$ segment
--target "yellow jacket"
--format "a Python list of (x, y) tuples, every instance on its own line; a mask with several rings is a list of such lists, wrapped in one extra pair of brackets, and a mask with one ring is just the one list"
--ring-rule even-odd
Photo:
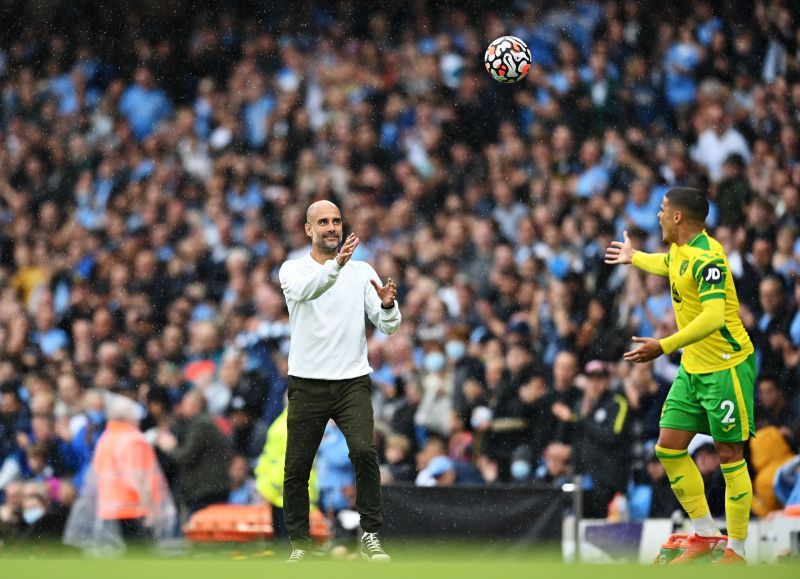
[(756, 437), (750, 439), (751, 461), (756, 473), (753, 485), (753, 495), (752, 512), (759, 517), (763, 517), (772, 511), (779, 510), (782, 506), (775, 496), (773, 482), (777, 469), (794, 456), (790, 448), (779, 429), (774, 426), (768, 426), (758, 430)]
[[(262, 454), (259, 459), (255, 470), (256, 480), (256, 489), (263, 498), (275, 507), (283, 508), (283, 493), (284, 467), (288, 434), (287, 421), (287, 411), (285, 408), (269, 428)], [(318, 488), (316, 478), (316, 468), (312, 467), (309, 483), (309, 495), (313, 510), (319, 498)]]

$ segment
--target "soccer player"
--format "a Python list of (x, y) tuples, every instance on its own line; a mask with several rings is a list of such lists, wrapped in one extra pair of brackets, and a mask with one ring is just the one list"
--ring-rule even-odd
[(644, 363), (683, 348), (680, 369), (663, 406), (656, 454), (666, 470), (673, 491), (693, 522), (695, 531), (685, 552), (672, 563), (681, 564), (702, 559), (721, 543), (719, 531), (710, 513), (700, 472), (686, 450), (695, 433), (709, 433), (714, 439), (726, 485), (725, 501), (728, 541), (719, 564), (744, 563), (744, 546), (752, 500), (752, 487), (743, 453), (743, 444), (754, 432), (753, 401), (756, 366), (753, 346), (738, 315), (739, 304), (727, 259), (720, 244), (703, 229), (709, 206), (706, 197), (697, 189), (677, 187), (669, 190), (662, 201), (659, 217), (663, 240), (670, 245), (668, 253), (647, 254), (634, 249), (626, 231), (623, 242), (614, 241), (606, 251), (605, 262), (609, 264), (631, 264), (647, 272), (669, 278), (678, 331), (662, 339), (633, 337), (638, 347), (623, 356), (629, 362)]
[(364, 533), (361, 538), (362, 556), (372, 561), (389, 561), (391, 557), (383, 550), (378, 534), (383, 520), (378, 461), (373, 436), (372, 388), (367, 353), (365, 317), (384, 334), (392, 334), (401, 324), (401, 315), (396, 301), (397, 285), (389, 278), (385, 286), (381, 285), (377, 274), (368, 263), (351, 259), (360, 240), (351, 232), (342, 245), (343, 223), (339, 207), (328, 201), (317, 201), (308, 208), (305, 232), (312, 242), (310, 253), (298, 259), (286, 261), (280, 268), (279, 277), (289, 311), (291, 338), (288, 366), (288, 399), (287, 436), (284, 481), (284, 518), (293, 550), (288, 562), (296, 563), (304, 560), (311, 541), (309, 531), (309, 478), (313, 462), (329, 419), (334, 419), (346, 439), (356, 478), (356, 506)]

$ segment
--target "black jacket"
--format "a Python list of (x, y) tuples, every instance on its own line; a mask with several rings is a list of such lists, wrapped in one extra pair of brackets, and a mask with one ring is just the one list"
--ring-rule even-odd
[(188, 423), (184, 440), (170, 455), (177, 465), (181, 487), (187, 504), (199, 502), (206, 498), (222, 495), (228, 490), (228, 467), (231, 457), (231, 446), (210, 415), (206, 413), (201, 413), (191, 419)]
[(586, 416), (580, 417), (580, 405), (575, 409), (578, 417), (575, 423), (576, 430), (573, 442), (573, 461), (577, 473), (590, 475), (597, 486), (623, 491), (627, 488), (631, 459), (631, 442), (629, 432), (630, 423), (628, 403), (624, 396), (607, 390), (600, 397)]

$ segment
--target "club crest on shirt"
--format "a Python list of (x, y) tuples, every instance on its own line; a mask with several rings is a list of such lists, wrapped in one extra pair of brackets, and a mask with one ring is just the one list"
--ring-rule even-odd
[(673, 281), (671, 289), (672, 297), (673, 301), (677, 303), (681, 303), (682, 299), (680, 295), (674, 282)]
[(690, 261), (683, 259), (680, 265), (679, 272), (680, 275), (683, 275), (688, 267)]
[(672, 281), (671, 288), (671, 295), (673, 303), (673, 308), (676, 312), (682, 310), (683, 306), (683, 302), (682, 297), (678, 291), (676, 284)]

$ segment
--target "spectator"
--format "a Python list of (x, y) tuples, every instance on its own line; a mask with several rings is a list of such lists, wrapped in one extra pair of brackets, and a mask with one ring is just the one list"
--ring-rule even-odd
[(23, 483), (20, 481), (11, 481), (5, 486), (4, 495), (4, 502), (0, 507), (0, 538), (4, 541), (12, 540), (19, 535), (22, 522), (23, 496)]
[(661, 410), (669, 390), (669, 385), (662, 382), (654, 375), (652, 363), (645, 363), (631, 365), (628, 374), (623, 381), (624, 392), (630, 406), (632, 425), (633, 430), (644, 443), (653, 442), (658, 439)]
[(574, 410), (559, 401), (553, 407), (554, 414), (561, 422), (575, 422), (576, 432), (574, 443), (573, 460), (576, 472), (586, 475), (591, 499), (587, 500), (585, 514), (589, 517), (606, 517), (608, 505), (616, 492), (625, 492), (630, 463), (628, 402), (620, 395), (610, 391), (610, 373), (606, 363), (594, 359), (585, 366), (587, 385), (583, 398)]
[(447, 364), (447, 359), (441, 345), (437, 342), (432, 342), (424, 358), (424, 373), (421, 378), (421, 383), (423, 390), (422, 399), (415, 415), (415, 422), (423, 433), (423, 440), (429, 433), (446, 436), (449, 430), (450, 411), (453, 405), (453, 376), (452, 371)]
[(201, 393), (192, 391), (186, 395), (178, 408), (179, 416), (184, 420), (183, 429), (178, 438), (166, 429), (158, 433), (157, 445), (177, 466), (180, 483), (181, 495), (189, 512), (193, 513), (211, 504), (226, 502), (228, 497), (228, 479), (227, 470), (231, 455), (230, 445), (206, 410), (205, 400)]
[(776, 498), (787, 507), (792, 506), (800, 505), (800, 456), (797, 456), (782, 465), (777, 472), (774, 481), (774, 488)]
[[(135, 73), (135, 84), (125, 91), (120, 101), (119, 109), (130, 124), (134, 135), (141, 140), (151, 135), (156, 128), (158, 123), (168, 118), (172, 112), (172, 104), (164, 91), (155, 85), (150, 70), (142, 65)], [(145, 161), (135, 168), (136, 177), (145, 177), (152, 169), (152, 161)]]
[(533, 456), (530, 448), (525, 446), (520, 446), (513, 451), (511, 455), (510, 474), (510, 479), (513, 484), (524, 484), (533, 482), (534, 474), (531, 462)]
[(263, 502), (256, 489), (256, 484), (255, 480), (252, 476), (251, 470), (246, 457), (241, 455), (234, 455), (228, 467), (228, 473), (230, 493), (227, 501), (229, 504), (248, 505), (259, 504)]
[(755, 438), (751, 439), (750, 444), (751, 458), (755, 475), (753, 483), (753, 514), (759, 517), (765, 517), (771, 512), (779, 509), (781, 504), (776, 497), (774, 486), (774, 480), (779, 469), (795, 456), (781, 431), (776, 426), (768, 426), (758, 429)]
[(483, 453), (497, 463), (501, 480), (505, 482), (509, 481), (510, 473), (511, 455), (516, 448), (525, 444), (530, 437), (530, 426), (527, 419), (527, 410), (519, 395), (522, 385), (528, 382), (532, 375), (532, 358), (528, 344), (521, 343), (510, 346), (506, 358), (506, 372), (491, 399), (489, 407), (492, 412), (492, 418), (484, 444)]
[(572, 446), (557, 442), (553, 442), (547, 446), (542, 455), (541, 463), (537, 468), (534, 475), (534, 480), (551, 485), (559, 489), (565, 483), (571, 480), (573, 471), (570, 460), (571, 458)]
[(473, 466), (451, 458), (447, 456), (447, 450), (444, 440), (438, 437), (430, 437), (426, 443), (416, 456), (417, 475), (415, 481), (416, 486), (449, 486), (455, 484), (478, 484), (484, 481), (481, 476)]
[[(553, 404), (561, 403), (570, 408), (575, 408), (582, 398), (582, 390), (575, 384), (579, 371), (578, 356), (574, 353), (566, 350), (558, 353), (553, 364), (553, 394), (552, 398)], [(574, 432), (574, 425), (560, 420), (557, 425), (555, 439), (565, 443), (570, 443)]]
[(22, 459), (21, 450), (18, 445), (19, 434), (26, 434), (30, 432), (30, 419), (20, 397), (18, 387), (14, 384), (3, 384), (0, 390), (0, 461), (0, 489), (4, 489), (7, 484), (22, 472)]
[(717, 187), (716, 197), (720, 213), (719, 225), (736, 228), (745, 224), (745, 209), (752, 197), (752, 192), (744, 171), (746, 167), (746, 162), (742, 154), (734, 153), (725, 158), (722, 166), (721, 179)]
[(750, 157), (750, 152), (746, 141), (739, 131), (731, 126), (730, 118), (718, 104), (711, 104), (703, 112), (702, 127), (699, 132), (698, 140), (692, 151), (693, 160), (706, 169), (711, 180), (717, 183), (723, 176), (723, 163), (731, 155), (738, 155), (747, 161)]
[(762, 313), (753, 332), (759, 371), (761, 374), (772, 375), (779, 375), (783, 368), (783, 345), (787, 339), (790, 320), (785, 305), (785, 295), (781, 278), (773, 276), (763, 280), (759, 287), (759, 294)]
[(17, 440), (20, 447), (27, 454), (29, 470), (33, 464), (33, 469), (29, 471), (31, 475), (35, 476), (63, 478), (75, 474), (79, 466), (79, 458), (73, 447), (55, 433), (55, 428), (54, 418), (48, 414), (34, 415), (32, 422), (32, 438), (24, 433), (19, 433)]
[(386, 441), (384, 455), (386, 459), (385, 470), (387, 476), (385, 477), (384, 484), (388, 483), (403, 482), (412, 482), (415, 477), (414, 465), (412, 464), (410, 455), (411, 447), (410, 441), (405, 437), (401, 435), (390, 435)]
[(158, 467), (155, 452), (138, 429), (140, 412), (136, 404), (123, 396), (110, 395), (107, 404), (108, 425), (97, 444), (87, 482), (67, 524), (65, 543), (85, 548), (104, 545), (117, 546), (122, 542), (163, 539), (172, 533), (176, 520), (176, 510), (163, 475)]
[(788, 433), (797, 420), (795, 409), (788, 402), (785, 387), (781, 380), (768, 374), (762, 374), (757, 383), (758, 393), (755, 422), (757, 428), (764, 426), (774, 426)]
[(22, 491), (22, 518), (23, 524), (20, 530), (19, 539), (56, 540), (61, 538), (66, 524), (67, 512), (63, 505), (53, 504), (50, 498), (47, 486), (40, 482), (29, 482), (24, 484)]

